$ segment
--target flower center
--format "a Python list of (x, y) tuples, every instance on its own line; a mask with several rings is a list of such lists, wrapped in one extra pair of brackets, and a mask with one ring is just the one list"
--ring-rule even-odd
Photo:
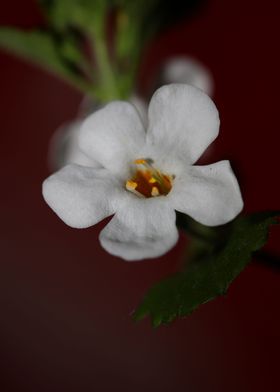
[(132, 178), (126, 181), (126, 189), (131, 192), (141, 197), (147, 197), (145, 198), (167, 195), (172, 188), (172, 181), (174, 177), (167, 174), (163, 173), (157, 169), (152, 166), (153, 162), (151, 159), (147, 158), (148, 159), (138, 159), (134, 161), (136, 168), (134, 175)]

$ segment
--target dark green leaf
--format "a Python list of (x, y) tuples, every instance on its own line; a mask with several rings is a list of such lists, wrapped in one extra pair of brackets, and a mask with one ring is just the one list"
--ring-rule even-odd
[(69, 42), (66, 47), (63, 42), (58, 44), (51, 35), (46, 32), (40, 31), (23, 31), (11, 28), (2, 27), (0, 30), (0, 47), (6, 50), (22, 57), (39, 65), (63, 78), (69, 82), (75, 85), (83, 91), (87, 88), (83, 80), (73, 67), (72, 62), (74, 58), (77, 63), (80, 61), (80, 55), (77, 49)]
[(280, 215), (280, 212), (262, 212), (243, 217), (239, 217), (234, 221), (227, 241), (223, 248), (202, 262), (193, 263), (185, 270), (167, 279), (160, 282), (150, 289), (143, 301), (134, 313), (134, 319), (139, 320), (150, 314), (154, 326), (158, 326), (163, 323), (168, 323), (176, 318), (188, 315), (194, 311), (198, 306), (207, 302), (220, 295), (224, 295), (231, 283), (240, 273), (250, 261), (253, 253), (262, 247), (268, 239), (269, 225), (277, 223), (276, 217)]
[(56, 47), (51, 37), (47, 33), (36, 31), (27, 32), (9, 28), (0, 28), (0, 47), (19, 55), (27, 59), (35, 62), (59, 74), (65, 74), (66, 70), (64, 65), (60, 59), (57, 52)]
[(109, 0), (39, 0), (45, 10), (50, 23), (56, 29), (60, 31), (67, 29), (70, 26), (78, 28), (86, 32), (91, 26), (99, 17), (103, 10), (112, 2)]

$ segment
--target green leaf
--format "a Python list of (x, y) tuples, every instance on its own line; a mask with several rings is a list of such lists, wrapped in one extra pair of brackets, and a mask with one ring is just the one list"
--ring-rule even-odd
[(87, 91), (87, 85), (81, 76), (76, 72), (71, 63), (74, 57), (77, 63), (80, 59), (78, 51), (69, 41), (67, 48), (62, 41), (62, 43), (57, 43), (53, 37), (46, 32), (40, 31), (23, 31), (6, 27), (2, 27), (0, 30), (0, 47), (25, 59), (36, 63), (51, 72), (64, 79), (83, 91)]
[(140, 320), (149, 314), (155, 327), (163, 323), (168, 323), (178, 317), (186, 316), (193, 312), (198, 306), (207, 302), (220, 295), (224, 295), (232, 281), (236, 278), (250, 261), (253, 253), (261, 248), (267, 242), (270, 225), (278, 223), (277, 218), (280, 214), (279, 210), (278, 212), (261, 212), (238, 218), (232, 223), (232, 227), (227, 241), (223, 248), (205, 260), (191, 264), (187, 269), (174, 275), (167, 279), (160, 282), (150, 289), (143, 301), (136, 310), (133, 316), (135, 320)]
[(92, 23), (98, 22), (97, 21), (99, 17), (104, 11), (113, 2), (109, 0), (38, 0), (41, 4), (47, 15), (49, 21), (52, 26), (56, 29), (60, 31), (67, 29), (69, 26), (78, 28), (84, 31), (88, 31), (92, 24)]
[(36, 31), (27, 32), (11, 28), (0, 28), (0, 46), (5, 49), (16, 54), (33, 61), (59, 74), (65, 74), (66, 70), (58, 55), (55, 44), (52, 39), (47, 33)]

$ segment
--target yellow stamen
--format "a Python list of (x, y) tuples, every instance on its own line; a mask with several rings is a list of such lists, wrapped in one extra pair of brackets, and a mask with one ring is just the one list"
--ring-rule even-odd
[(155, 187), (152, 187), (151, 195), (154, 197), (158, 196), (159, 195), (159, 191), (157, 187), (153, 186)]
[(170, 191), (172, 187), (172, 181), (174, 177), (162, 172), (153, 166), (153, 160), (149, 158), (142, 158), (134, 160), (134, 164), (138, 165), (134, 173), (133, 177), (126, 182), (126, 189), (141, 197), (147, 197), (145, 198), (160, 196), (166, 196)]
[(133, 162), (136, 164), (147, 164), (147, 161), (144, 159), (137, 159)]
[(137, 186), (137, 183), (131, 180), (127, 180), (126, 185), (126, 189), (130, 191), (133, 190), (135, 190)]

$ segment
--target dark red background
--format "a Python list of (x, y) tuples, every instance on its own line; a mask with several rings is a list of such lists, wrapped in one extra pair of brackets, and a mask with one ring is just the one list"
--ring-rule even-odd
[[(149, 286), (163, 276), (176, 270), (186, 240), (182, 237), (175, 249), (161, 259), (136, 263), (128, 263), (108, 255), (99, 247), (98, 234), (102, 225), (86, 230), (73, 230), (64, 225), (45, 204), (41, 196), (41, 182), (49, 174), (46, 161), (48, 142), (53, 132), (61, 123), (74, 117), (81, 98), (80, 94), (49, 74), (1, 51), (0, 55), (1, 151), (1, 220), (0, 329), (1, 391), (129, 391), (157, 391), (186, 390), (190, 392), (211, 391), (272, 391), (279, 389), (279, 272), (255, 263), (251, 264), (232, 285), (227, 296), (203, 306), (191, 316), (154, 331), (148, 320), (135, 325), (129, 316)], [(191, 21), (183, 22), (157, 39), (148, 50), (141, 71), (142, 85), (147, 86), (162, 61), (171, 55), (183, 53), (196, 56), (212, 70), (216, 86), (215, 100), (221, 115), (221, 134), (212, 153), (211, 161), (230, 157), (241, 182), (247, 212), (278, 208), (280, 200), (279, 177), (279, 56), (279, 14), (276, 1), (229, 1), (214, 0)], [(26, 28), (36, 26), (42, 19), (34, 0), (11, 0), (1, 4), (0, 23)], [(280, 252), (279, 229), (273, 228), (267, 249)]]

